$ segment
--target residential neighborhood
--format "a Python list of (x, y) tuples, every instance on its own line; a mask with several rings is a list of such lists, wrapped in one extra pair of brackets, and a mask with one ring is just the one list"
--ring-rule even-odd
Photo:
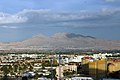
[(108, 78), (113, 80), (114, 78), (119, 79), (120, 79), (120, 58), (120, 53), (114, 53), (116, 54), (110, 53), (104, 53), (86, 54), (60, 54), (56, 53), (56, 54), (30, 53), (10, 53), (8, 54), (0, 54), (0, 75), (1, 79), (5, 77), (6, 76), (14, 79), (21, 80), (23, 79), (24, 80), (25, 77), (29, 79), (38, 80), (83, 80), (81, 79), (88, 80), (100, 80), (100, 79), (104, 80)]

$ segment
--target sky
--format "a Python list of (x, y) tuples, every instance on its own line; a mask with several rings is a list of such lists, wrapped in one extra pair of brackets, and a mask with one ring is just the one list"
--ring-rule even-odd
[(99, 39), (116, 40), (120, 40), (120, 35), (119, 37), (120, 31), (120, 0), (0, 0), (0, 42), (7, 42), (22, 41), (24, 40), (40, 34), (51, 36), (57, 33), (63, 32), (70, 33), (82, 34), (83, 35), (91, 36), (95, 37)]

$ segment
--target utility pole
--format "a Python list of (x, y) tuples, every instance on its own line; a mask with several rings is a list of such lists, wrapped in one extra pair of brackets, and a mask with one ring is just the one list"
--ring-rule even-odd
[(52, 58), (50, 59), (51, 65), (51, 80), (53, 79), (53, 70), (52, 66), (53, 62)]
[(61, 80), (61, 56), (59, 52), (59, 80)]

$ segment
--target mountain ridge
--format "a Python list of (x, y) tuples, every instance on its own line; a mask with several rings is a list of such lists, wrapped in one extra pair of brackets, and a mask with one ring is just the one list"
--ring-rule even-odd
[(18, 42), (9, 43), (7, 44), (8, 43), (3, 44), (5, 43), (0, 43), (0, 49), (7, 49), (22, 48), (47, 48), (57, 49), (62, 48), (66, 49), (71, 48), (89, 49), (98, 49), (109, 50), (116, 49), (120, 50), (120, 40), (104, 40), (98, 39), (92, 36), (85, 36), (80, 34), (68, 33), (58, 33), (54, 34), (54, 35), (50, 37), (43, 35), (38, 35), (28, 39)]

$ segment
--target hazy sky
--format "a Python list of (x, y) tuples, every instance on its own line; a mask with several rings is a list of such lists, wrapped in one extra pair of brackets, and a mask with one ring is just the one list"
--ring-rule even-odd
[(50, 36), (56, 33), (61, 32), (77, 33), (78, 34), (93, 36), (100, 39), (120, 40), (120, 0), (0, 0), (0, 42), (8, 42), (19, 41), (30, 38), (33, 36), (40, 34), (42, 34)]

